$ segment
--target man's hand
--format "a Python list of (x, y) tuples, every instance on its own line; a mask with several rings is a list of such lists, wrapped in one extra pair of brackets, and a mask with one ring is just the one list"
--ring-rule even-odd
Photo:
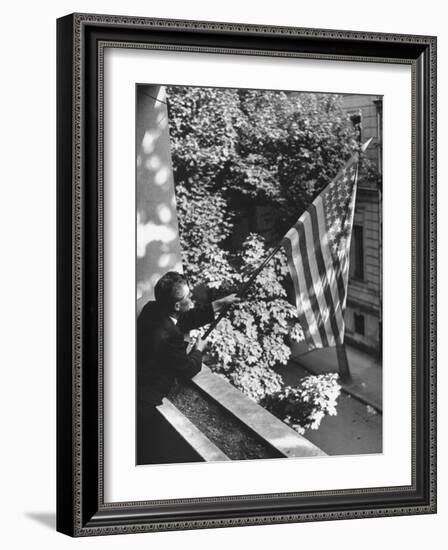
[(194, 349), (199, 350), (197, 351), (203, 352), (204, 349), (206, 345), (206, 340), (201, 339), (200, 338), (195, 342), (194, 346)]
[(213, 310), (215, 314), (220, 312), (223, 308), (234, 303), (238, 303), (241, 299), (236, 293), (232, 293), (222, 298), (216, 300), (212, 302), (212, 304)]
[(188, 344), (188, 345), (186, 349), (186, 353), (189, 354), (193, 351), (197, 350), (201, 352), (203, 352), (203, 348), (204, 349), (206, 344), (206, 340), (204, 340), (199, 337), (195, 340), (197, 341), (191, 340)]

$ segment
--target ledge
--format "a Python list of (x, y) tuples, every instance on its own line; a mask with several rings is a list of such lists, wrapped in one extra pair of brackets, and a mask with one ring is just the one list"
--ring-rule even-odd
[(183, 439), (188, 443), (196, 454), (205, 461), (226, 461), (231, 460), (212, 442), (180, 411), (168, 400), (164, 399), (163, 404), (157, 407), (158, 411), (178, 434)]
[(288, 426), (276, 417), (246, 396), (221, 377), (213, 373), (205, 364), (201, 371), (190, 382), (218, 404), (269, 446), (278, 451), (279, 455), (285, 457), (298, 457), (327, 456), (322, 450)]

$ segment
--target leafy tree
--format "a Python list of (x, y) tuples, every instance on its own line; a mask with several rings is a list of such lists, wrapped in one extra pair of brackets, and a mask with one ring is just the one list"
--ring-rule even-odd
[(232, 214), (228, 206), (225, 184), (234, 153), (234, 146), (236, 142), (237, 106), (237, 95), (235, 91), (214, 89), (170, 87), (168, 91), (168, 102), (171, 149), (174, 179), (176, 183), (176, 197), (184, 268), (193, 285), (203, 282), (216, 289), (232, 280), (233, 274), (228, 255), (222, 245), (232, 231)]
[(341, 165), (358, 147), (356, 132), (342, 108), (340, 96), (329, 94), (289, 93), (273, 91), (261, 93), (255, 90), (241, 91), (242, 109), (246, 116), (245, 124), (241, 133), (241, 156), (245, 159), (240, 165), (243, 176), (239, 192), (248, 194), (251, 199), (271, 203), (277, 208), (280, 233), (307, 208), (317, 194), (333, 179)]
[(309, 376), (301, 380), (296, 387), (287, 387), (277, 392), (265, 396), (261, 402), (264, 407), (302, 434), (308, 429), (318, 429), (325, 415), (335, 416), (337, 412), (337, 400), (340, 394), (341, 388), (339, 384), (337, 374), (324, 374), (326, 375)]
[(223, 240), (230, 234), (231, 228), (230, 217), (226, 212), (226, 202), (219, 193), (211, 193), (206, 185), (201, 185), (194, 180), (189, 189), (182, 183), (176, 185), (176, 198), (180, 231), (180, 239), (184, 268), (193, 286), (203, 283), (212, 288), (228, 288), (235, 275), (229, 260), (229, 253), (220, 246)]
[[(223, 374), (244, 393), (256, 401), (271, 393), (281, 390), (281, 378), (272, 368), (281, 364), (285, 365), (290, 358), (290, 340), (301, 341), (303, 335), (297, 321), (297, 310), (286, 299), (286, 292), (283, 284), (288, 271), (286, 263), (286, 257), (283, 252), (279, 252), (257, 278), (242, 301), (235, 305), (229, 313), (218, 325), (209, 337), (208, 355), (215, 371)], [(251, 234), (235, 257), (240, 269), (233, 274), (233, 284), (241, 284), (258, 266), (261, 260), (268, 252), (259, 235)]]
[(186, 188), (198, 181), (212, 192), (222, 194), (232, 212), (258, 204), (270, 204), (277, 208), (279, 222), (289, 223), (308, 206), (315, 196), (336, 174), (341, 165), (358, 147), (356, 130), (342, 109), (340, 95), (275, 91), (174, 87), (168, 87), (168, 100), (174, 174), (176, 183), (183, 183)]

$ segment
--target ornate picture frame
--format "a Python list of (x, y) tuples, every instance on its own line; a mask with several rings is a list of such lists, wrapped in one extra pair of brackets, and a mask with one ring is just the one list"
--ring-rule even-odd
[[(204, 22), (86, 14), (72, 14), (57, 21), (57, 209), (58, 251), (57, 451), (57, 530), (71, 536), (84, 536), (185, 529), (436, 513), (436, 41), (435, 37)], [(409, 358), (411, 377), (411, 483), (407, 485), (250, 494), (184, 497), (180, 488), (178, 498), (163, 499), (153, 498), (150, 487), (146, 499), (114, 502), (105, 501), (104, 456), (104, 214), (104, 51), (109, 47), (131, 50), (154, 50), (176, 52), (204, 52), (219, 55), (263, 56), (273, 60), (281, 58), (406, 65), (411, 67), (412, 127), (412, 202), (409, 206), (412, 226), (411, 310), (412, 351)]]

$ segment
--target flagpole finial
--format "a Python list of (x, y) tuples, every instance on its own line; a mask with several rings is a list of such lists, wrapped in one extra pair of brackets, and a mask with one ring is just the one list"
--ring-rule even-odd
[(361, 152), (365, 152), (367, 148), (368, 148), (373, 139), (373, 137), (370, 137), (361, 147)]

